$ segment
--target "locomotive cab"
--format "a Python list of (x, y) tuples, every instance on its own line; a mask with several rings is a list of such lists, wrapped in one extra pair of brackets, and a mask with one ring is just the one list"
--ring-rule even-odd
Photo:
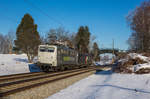
[(57, 47), (52, 45), (40, 45), (38, 51), (38, 63), (46, 65), (57, 66)]

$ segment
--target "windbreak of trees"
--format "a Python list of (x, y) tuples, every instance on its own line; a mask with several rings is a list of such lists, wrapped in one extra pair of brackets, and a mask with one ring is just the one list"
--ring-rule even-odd
[(148, 1), (144, 1), (143, 4), (142, 2), (140, 6), (136, 7), (136, 9), (129, 14), (127, 18), (127, 21), (132, 31), (132, 33), (128, 40), (128, 42), (130, 49), (131, 50), (139, 52), (149, 52), (150, 50), (150, 0), (146, 0)]

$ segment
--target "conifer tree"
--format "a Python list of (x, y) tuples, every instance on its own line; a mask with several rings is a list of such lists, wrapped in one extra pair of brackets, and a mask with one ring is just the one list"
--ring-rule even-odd
[(21, 22), (18, 27), (16, 32), (16, 36), (15, 45), (19, 50), (20, 48), (20, 51), (27, 54), (28, 60), (30, 62), (32, 62), (34, 58), (37, 54), (38, 45), (40, 44), (40, 38), (39, 34), (37, 30), (37, 26), (38, 25), (34, 24), (34, 20), (33, 19), (29, 14), (25, 14), (21, 21)]
[(89, 49), (90, 35), (89, 29), (86, 25), (85, 27), (81, 26), (78, 31), (76, 37), (76, 47), (79, 52), (85, 53), (89, 53)]

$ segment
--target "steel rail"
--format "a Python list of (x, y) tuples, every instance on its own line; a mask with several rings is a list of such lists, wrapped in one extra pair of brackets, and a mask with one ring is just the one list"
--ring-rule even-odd
[[(55, 76), (62, 75), (69, 73), (75, 72), (80, 70), (84, 70), (92, 68), (92, 67), (88, 68), (78, 69), (72, 70), (61, 72), (57, 72), (50, 74), (45, 75), (41, 77), (38, 77), (38, 76), (34, 78), (30, 78), (16, 81), (9, 82), (0, 84), (0, 87), (3, 87), (12, 85), (21, 83), (26, 82), (37, 80), (51, 77)], [(41, 76), (41, 75), (40, 74), (40, 76)], [(32, 76), (31, 75), (31, 77), (32, 77)]]
[(34, 76), (38, 75), (45, 74), (44, 72), (31, 72), (33, 73), (29, 72), (31, 73), (23, 73), (10, 75), (0, 76), (0, 81), (3, 81), (17, 78), (28, 77), (32, 75), (32, 76), (36, 75)]
[(14, 89), (4, 92), (0, 92), (0, 97), (2, 97), (12, 94), (22, 91), (32, 88), (42, 85), (49, 83), (50, 83), (60, 80), (68, 78), (74, 76), (78, 75), (92, 71), (95, 71), (97, 69), (95, 68), (88, 68), (83, 70), (82, 68), (81, 72), (77, 71), (76, 72), (78, 73), (73, 72), (76, 74), (72, 74), (65, 76), (54, 79), (53, 79), (46, 81), (38, 83), (33, 84), (31, 85), (25, 86), (18, 88)]
[[(31, 73), (24, 73), (16, 74), (8, 75), (0, 76), (0, 82), (9, 80), (23, 78), (28, 77), (33, 76), (31, 77), (36, 76), (43, 75), (51, 73), (57, 73), (55, 72), (45, 72), (47, 73), (43, 72), (33, 72)], [(60, 72), (62, 71), (58, 71), (56, 72)], [(92, 67), (91, 65), (90, 67)], [(77, 67), (76, 69), (78, 69)], [(75, 70), (75, 69), (74, 68), (74, 70)], [(68, 70), (67, 69), (67, 71), (68, 71)]]

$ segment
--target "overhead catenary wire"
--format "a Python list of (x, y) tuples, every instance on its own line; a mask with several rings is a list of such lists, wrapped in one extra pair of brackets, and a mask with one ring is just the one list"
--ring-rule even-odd
[(16, 23), (20, 23), (18, 21), (12, 18), (5, 15), (1, 15), (5, 17), (5, 19), (10, 21), (16, 24)]
[(46, 16), (51, 20), (55, 21), (57, 23), (61, 26), (63, 26), (62, 22), (61, 22), (58, 20), (57, 20), (51, 16), (49, 15), (41, 9), (33, 4), (33, 3), (28, 0), (24, 0), (24, 2), (25, 2), (29, 5), (36, 9), (41, 13)]
[[(4, 17), (4, 20), (8, 20), (14, 23), (19, 23), (19, 21), (14, 19), (15, 18), (9, 17), (9, 16), (5, 14), (2, 14), (0, 15)], [(2, 8), (0, 9), (7, 10), (3, 8)]]

